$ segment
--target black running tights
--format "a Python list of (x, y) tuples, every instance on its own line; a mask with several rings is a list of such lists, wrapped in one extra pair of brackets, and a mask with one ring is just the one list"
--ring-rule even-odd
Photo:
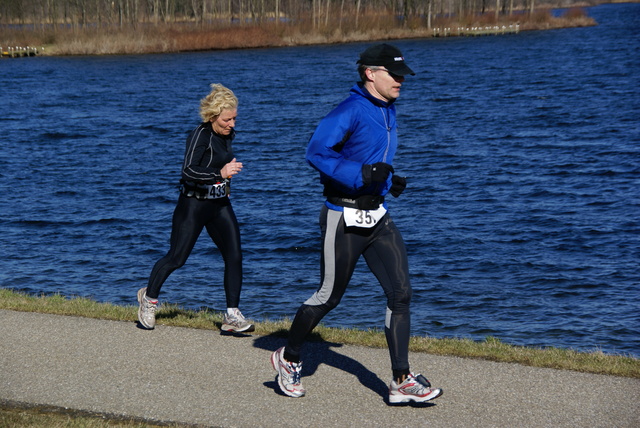
[(361, 255), (382, 286), (387, 299), (385, 330), (393, 370), (404, 371), (409, 370), (408, 351), (410, 332), (410, 302), (412, 295), (412, 289), (410, 284), (406, 248), (401, 234), (388, 214), (373, 228), (367, 229), (345, 226), (342, 213), (323, 207), (320, 217), (322, 235), (321, 286), (298, 310), (291, 327), (284, 357), (294, 361), (299, 360), (301, 348), (307, 336), (330, 310), (336, 307), (344, 294), (357, 262)]
[(209, 235), (222, 254), (225, 266), (224, 273), (224, 286), (227, 307), (238, 307), (242, 284), (242, 257), (239, 226), (230, 202), (228, 198), (208, 200), (199, 200), (195, 198), (188, 198), (181, 194), (173, 215), (169, 252), (154, 265), (150, 276), (146, 294), (151, 299), (157, 298), (163, 284), (172, 272), (184, 265), (192, 250), (203, 228), (206, 228)]

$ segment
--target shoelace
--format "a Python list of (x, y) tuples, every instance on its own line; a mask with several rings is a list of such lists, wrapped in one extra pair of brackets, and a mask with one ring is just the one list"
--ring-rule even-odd
[(240, 318), (233, 315), (228, 315), (226, 322), (229, 324), (234, 325), (238, 327), (243, 323), (243, 319)]
[(419, 381), (418, 377), (422, 375), (417, 376), (413, 376), (413, 375), (406, 379), (411, 381), (411, 385), (407, 385), (407, 389), (420, 395), (424, 395), (425, 394), (431, 390), (430, 386), (428, 386)]
[(245, 321), (245, 319), (241, 312), (238, 309), (235, 313), (231, 314), (228, 314), (227, 312), (227, 316), (228, 320), (236, 322), (241, 322)]
[(426, 393), (427, 389), (425, 386), (420, 383), (416, 381), (414, 381), (413, 389), (414, 388), (415, 388), (417, 393), (421, 395)]
[(300, 384), (301, 374), (301, 369), (302, 365), (301, 362), (299, 363), (289, 363), (290, 368), (291, 368), (290, 372), (292, 376), (292, 383), (295, 384)]
[(157, 307), (157, 303), (155, 304), (152, 303), (145, 298), (144, 301), (144, 309), (153, 313), (155, 313)]

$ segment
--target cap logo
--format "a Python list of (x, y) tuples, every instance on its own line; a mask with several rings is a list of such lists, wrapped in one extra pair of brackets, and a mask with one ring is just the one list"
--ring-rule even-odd
[(404, 61), (404, 58), (401, 56), (397, 57), (394, 57), (394, 61)]

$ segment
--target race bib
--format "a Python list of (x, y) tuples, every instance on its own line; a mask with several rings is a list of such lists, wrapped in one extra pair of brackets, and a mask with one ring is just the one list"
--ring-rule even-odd
[(227, 186), (225, 182), (221, 182), (223, 183), (219, 183), (208, 186), (208, 192), (207, 199), (214, 199), (221, 198), (227, 196)]
[(352, 226), (366, 228), (370, 228), (376, 225), (380, 219), (382, 219), (387, 211), (383, 206), (381, 206), (374, 210), (364, 210), (353, 208), (344, 207), (343, 214), (346, 226)]

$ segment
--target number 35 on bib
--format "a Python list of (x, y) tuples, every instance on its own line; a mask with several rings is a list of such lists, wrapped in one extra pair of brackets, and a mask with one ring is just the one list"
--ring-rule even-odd
[(345, 207), (343, 211), (343, 215), (346, 226), (352, 226), (366, 228), (370, 228), (376, 225), (380, 219), (382, 219), (387, 211), (383, 206), (381, 206), (374, 210), (363, 210)]

